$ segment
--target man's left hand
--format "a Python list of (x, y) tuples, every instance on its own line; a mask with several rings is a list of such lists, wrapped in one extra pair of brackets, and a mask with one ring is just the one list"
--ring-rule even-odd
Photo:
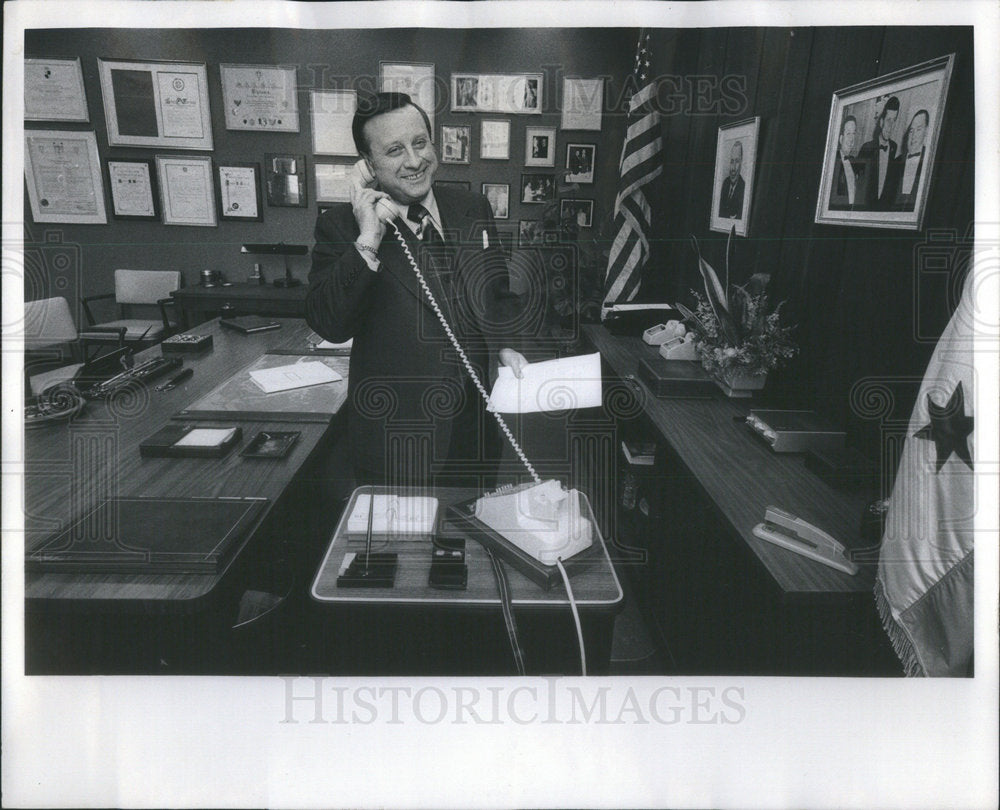
[(500, 349), (499, 356), (500, 364), (511, 368), (516, 378), (521, 379), (523, 376), (523, 369), (529, 363), (523, 355), (516, 351), (508, 348)]

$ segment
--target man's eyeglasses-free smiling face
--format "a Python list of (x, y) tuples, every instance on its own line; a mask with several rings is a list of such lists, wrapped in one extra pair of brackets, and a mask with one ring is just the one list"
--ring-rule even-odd
[(430, 190), (434, 174), (438, 166), (438, 159), (420, 111), (411, 105), (380, 114), (365, 124), (364, 132), (369, 147), (367, 158), (380, 188), (398, 202), (408, 204), (422, 200)]

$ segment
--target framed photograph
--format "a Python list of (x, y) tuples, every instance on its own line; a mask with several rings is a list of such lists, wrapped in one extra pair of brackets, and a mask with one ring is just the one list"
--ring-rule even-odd
[(436, 108), (435, 64), (431, 63), (401, 63), (384, 61), (380, 63), (379, 88), (381, 92), (400, 92), (408, 94), (427, 114), (431, 125), (430, 129), (432, 137), (434, 132), (434, 115)]
[(593, 200), (573, 199), (565, 199), (560, 201), (560, 218), (563, 223), (575, 222), (577, 228), (591, 228), (593, 223)]
[(712, 231), (728, 233), (735, 226), (737, 235), (746, 236), (748, 231), (760, 120), (759, 116), (722, 127), (718, 131), (710, 225)]
[(248, 221), (259, 221), (263, 220), (260, 180), (260, 166), (256, 163), (227, 163), (217, 165), (215, 179), (219, 205), (219, 213), (222, 218), (237, 219)]
[(440, 146), (442, 163), (470, 164), (471, 140), (471, 126), (453, 126), (443, 125), (441, 129)]
[(470, 183), (467, 181), (457, 181), (435, 180), (434, 183), (435, 186), (441, 186), (459, 188), (467, 191), (470, 190)]
[(566, 149), (566, 168), (568, 172), (566, 179), (566, 183), (589, 184), (594, 182), (596, 151), (596, 145), (589, 144), (569, 143)]
[(317, 203), (349, 202), (351, 183), (350, 173), (353, 167), (351, 164), (340, 164), (314, 163), (316, 198)]
[(101, 170), (95, 133), (91, 131), (59, 131), (27, 130), (25, 135), (24, 168), (28, 194), (33, 220), (38, 223), (103, 224), (107, 222)]
[(245, 65), (220, 64), (220, 74), (225, 112), (226, 130), (266, 131), (271, 132), (300, 132), (299, 119), (297, 87), (297, 70), (294, 66)]
[(89, 122), (89, 113), (84, 86), (80, 58), (67, 59), (47, 59), (25, 58), (24, 63), (24, 121), (58, 121)]
[(157, 191), (154, 186), (154, 169), (152, 160), (113, 160), (109, 159), (106, 164), (111, 195), (113, 215), (118, 219), (157, 219), (159, 216), (157, 204)]
[(486, 160), (507, 160), (510, 156), (510, 122), (506, 120), (482, 120), (481, 125), (480, 158)]
[(98, 65), (110, 146), (148, 146), (178, 149), (211, 150), (213, 145), (206, 67), (204, 63), (139, 62), (98, 59)]
[(555, 167), (555, 153), (556, 127), (527, 127), (525, 141), (525, 167)]
[(521, 248), (544, 244), (544, 229), (542, 223), (536, 220), (520, 220), (518, 230), (518, 247)]
[(164, 155), (156, 155), (156, 162), (164, 225), (216, 226), (216, 208), (213, 190), (212, 161), (210, 157), (183, 157)]
[(509, 219), (509, 204), (510, 188), (509, 184), (493, 183), (483, 183), (481, 187), (482, 193), (486, 196), (490, 203), (495, 218), (499, 220), (504, 220)]
[(540, 204), (555, 199), (556, 184), (554, 175), (537, 173), (522, 173), (521, 178), (522, 193), (521, 202), (527, 204)]
[(562, 94), (561, 127), (564, 130), (601, 130), (602, 124), (603, 95), (604, 85), (603, 79), (563, 78)]
[(353, 140), (351, 126), (357, 103), (357, 93), (352, 90), (311, 90), (310, 95), (310, 121), (312, 132), (312, 154), (358, 157)]
[(527, 114), (541, 114), (542, 108), (543, 74), (479, 74), (453, 73), (451, 77), (451, 110), (457, 112), (481, 112)]
[(267, 192), (267, 205), (275, 207), (305, 207), (307, 203), (307, 196), (305, 180), (306, 166), (305, 155), (267, 153), (265, 157), (265, 176)]
[(833, 94), (815, 219), (816, 223), (916, 230), (921, 228), (932, 179), (938, 140), (945, 114), (954, 54), (941, 57), (839, 90)]

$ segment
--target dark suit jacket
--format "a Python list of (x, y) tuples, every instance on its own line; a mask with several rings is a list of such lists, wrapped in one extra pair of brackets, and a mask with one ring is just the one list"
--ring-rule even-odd
[(834, 165), (834, 175), (829, 204), (830, 210), (846, 210), (863, 204), (865, 191), (863, 186), (864, 180), (864, 173), (860, 166), (855, 164), (851, 158), (846, 159), (854, 172), (855, 180), (855, 193), (853, 205), (850, 200), (848, 185), (843, 163), (842, 154), (838, 148)]
[[(373, 273), (353, 245), (360, 232), (349, 204), (332, 206), (317, 219), (306, 307), (306, 321), (321, 337), (338, 342), (353, 338), (346, 410), (355, 465), (368, 470), (384, 470), (390, 455), (398, 460), (400, 447), (418, 448), (417, 454), (443, 462), (448, 453), (453, 419), (470, 396), (466, 383), (467, 375), (430, 305), (390, 224), (379, 248), (380, 270)], [(489, 204), (484, 196), (460, 189), (437, 187), (435, 193), (451, 256), (439, 273), (431, 265), (426, 249), (401, 222), (399, 227), (456, 336), (477, 369), (484, 386), (490, 390), (488, 372), (500, 348), (517, 345), (511, 338), (520, 309), (519, 300), (509, 292), (508, 273)], [(487, 234), (488, 248), (483, 249), (483, 230)]]
[(891, 205), (892, 210), (905, 211), (914, 211), (916, 199), (926, 153), (926, 148), (922, 148), (920, 157), (909, 194), (903, 193), (902, 182), (905, 165), (905, 156), (901, 155), (894, 162), (892, 167), (894, 179), (895, 196)]
[(726, 218), (734, 218), (738, 219), (742, 217), (743, 201), (745, 186), (745, 182), (743, 176), (738, 174), (735, 184), (735, 188), (730, 199), (730, 189), (732, 185), (728, 174), (723, 181), (720, 197), (719, 210), (718, 216)]
[(865, 189), (864, 206), (867, 210), (889, 210), (896, 194), (896, 174), (893, 170), (893, 164), (898, 153), (898, 143), (890, 139), (888, 151), (888, 163), (881, 196), (878, 192), (879, 175), (878, 166), (879, 144), (874, 139), (863, 144), (859, 150), (857, 162), (864, 167), (865, 177), (864, 185)]

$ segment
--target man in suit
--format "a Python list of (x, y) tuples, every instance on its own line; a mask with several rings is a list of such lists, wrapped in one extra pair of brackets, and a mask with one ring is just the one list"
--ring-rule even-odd
[(847, 115), (843, 121), (838, 142), (838, 148), (834, 166), (834, 173), (829, 206), (830, 210), (848, 210), (863, 202), (863, 189), (861, 181), (862, 173), (851, 157), (856, 140), (857, 122), (855, 116)]
[(431, 304), (409, 259), (412, 255), (439, 308), (487, 391), (496, 362), (510, 367), (519, 378), (526, 358), (509, 347), (519, 315), (519, 303), (507, 288), (507, 270), (489, 203), (484, 196), (452, 187), (431, 188), (438, 162), (426, 113), (404, 93), (381, 93), (360, 100), (351, 128), (355, 144), (375, 183), (352, 188), (351, 203), (331, 207), (317, 219), (306, 309), (308, 323), (321, 337), (338, 342), (353, 338), (347, 405), (348, 426), (357, 483), (413, 484), (482, 482), (489, 478), (487, 461), (497, 455), (496, 436), (480, 395)]
[(892, 210), (913, 211), (914, 209), (926, 153), (926, 134), (929, 123), (929, 112), (921, 108), (913, 116), (904, 136), (902, 151), (894, 165), (894, 184), (896, 195), (892, 205)]
[(741, 219), (742, 217), (745, 182), (741, 174), (741, 169), (743, 154), (743, 149), (741, 141), (736, 141), (731, 148), (729, 173), (722, 183), (719, 206), (719, 216), (724, 218)]
[(865, 176), (865, 210), (889, 210), (895, 197), (895, 173), (891, 167), (898, 154), (898, 143), (891, 138), (900, 110), (900, 103), (897, 97), (891, 95), (886, 101), (878, 117), (873, 138), (861, 146), (858, 156), (858, 162), (864, 166)]

